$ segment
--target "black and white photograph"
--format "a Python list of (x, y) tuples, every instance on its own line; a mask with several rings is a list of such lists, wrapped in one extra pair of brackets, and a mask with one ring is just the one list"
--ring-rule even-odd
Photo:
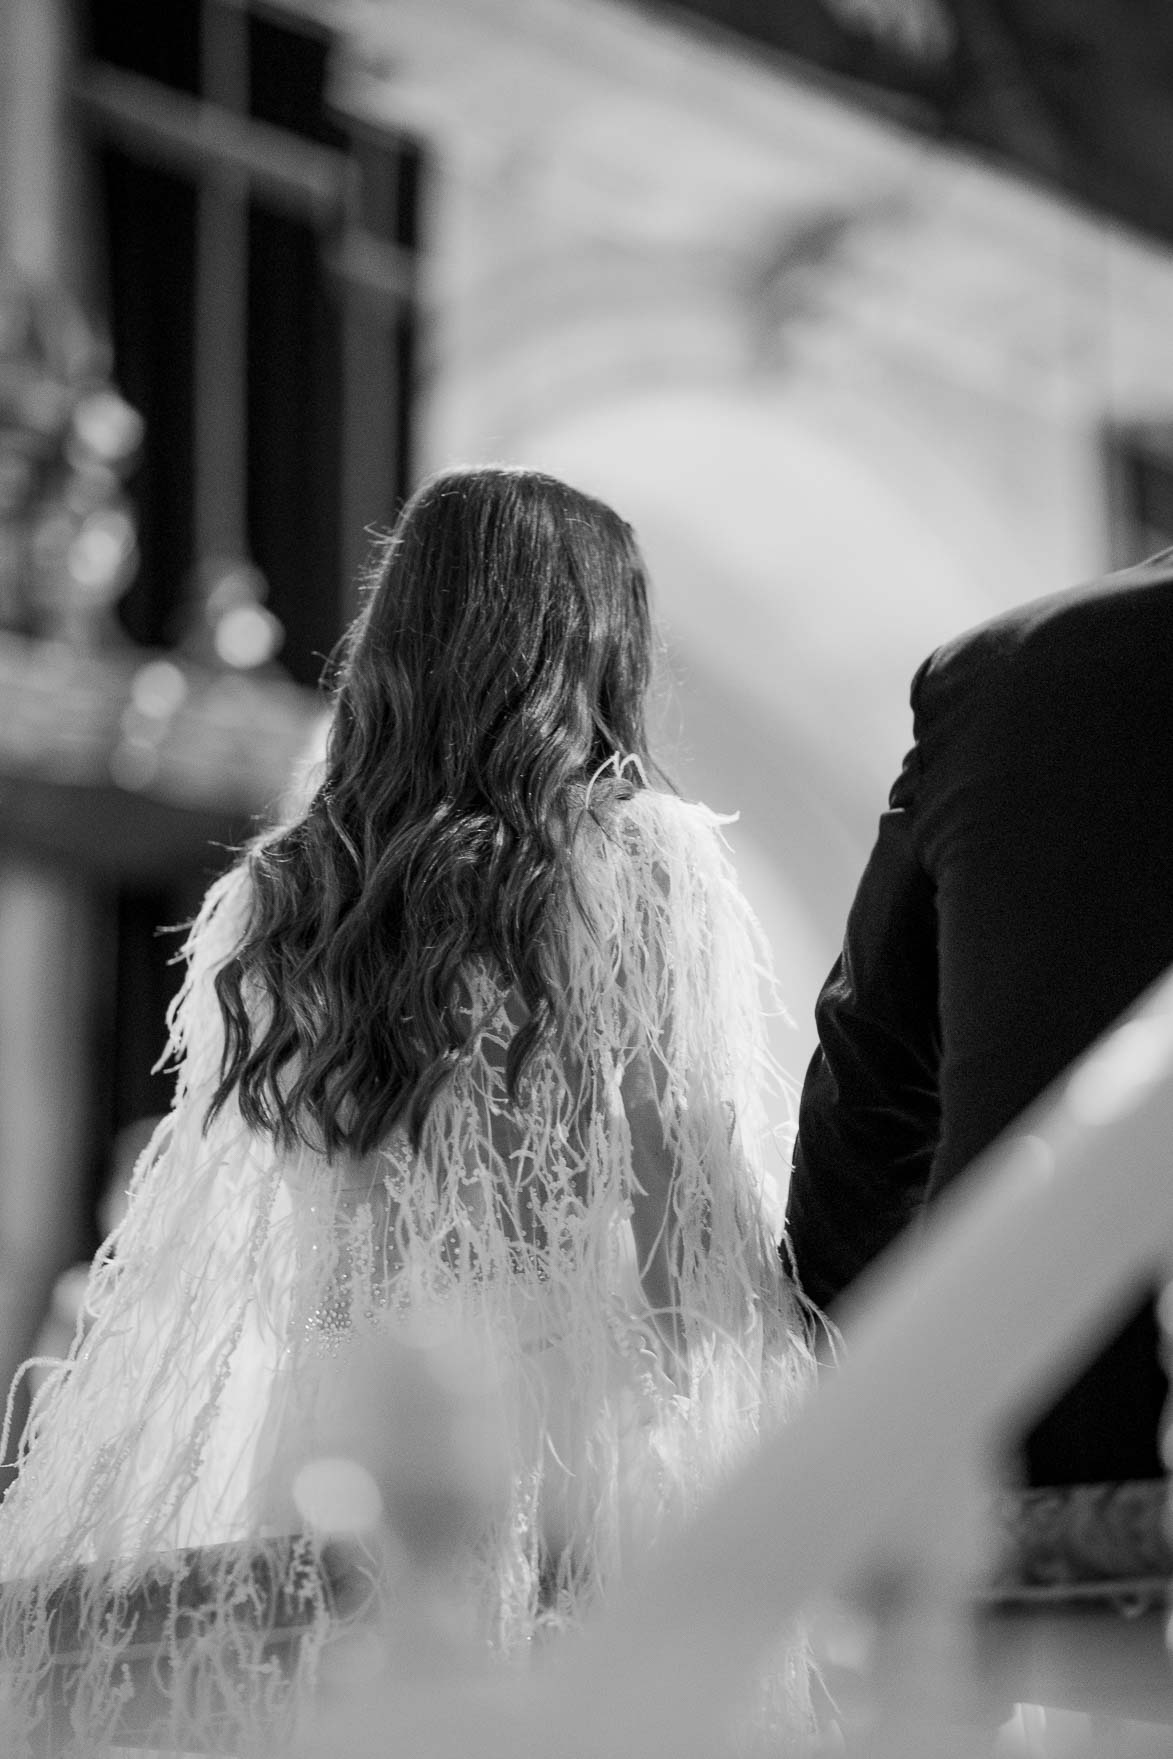
[(0, 1759), (1173, 1759), (1173, 9), (1166, 0), (0, 0)]

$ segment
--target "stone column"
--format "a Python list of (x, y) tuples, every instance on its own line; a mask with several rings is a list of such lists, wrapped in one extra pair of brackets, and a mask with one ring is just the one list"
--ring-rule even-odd
[[(83, 1231), (79, 1193), (90, 1152), (91, 1103), (90, 1024), (94, 987), (95, 941), (92, 901), (80, 880), (6, 849), (0, 841), (0, 1384), (6, 1392), (14, 1370), (31, 1345), (59, 1271), (76, 1254)], [(65, 0), (8, 0), (0, 14), (0, 254), (32, 278), (73, 286), (81, 252), (77, 228), (66, 223), (72, 180), (70, 140), (64, 116), (69, 37)]]
[(58, 1271), (76, 1255), (83, 1230), (78, 1195), (89, 1154), (87, 1134), (92, 1119), (90, 1045), (94, 987), (93, 905), (82, 883), (29, 861), (8, 856), (0, 867), (0, 1375), (6, 1384), (36, 1330)]

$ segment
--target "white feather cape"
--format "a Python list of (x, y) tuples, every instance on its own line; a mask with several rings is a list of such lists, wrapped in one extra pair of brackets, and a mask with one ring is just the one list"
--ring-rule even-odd
[[(584, 913), (568, 911), (559, 956), (566, 978), (564, 1042), (538, 1058), (523, 1111), (508, 1105), (502, 1074), (510, 1011), (484, 974), (473, 981), (474, 1010), (487, 1022), (431, 1112), (419, 1156), (401, 1139), (349, 1174), (307, 1151), (289, 1157), (248, 1131), (231, 1103), (204, 1129), (223, 1044), (212, 976), (238, 944), (250, 905), (247, 860), (213, 885), (188, 941), (186, 980), (170, 1020), (179, 1076), (174, 1106), (136, 1170), (127, 1216), (97, 1258), (88, 1284), (88, 1331), (39, 1394), (22, 1446), (20, 1475), (0, 1510), (0, 1724), (8, 1759), (29, 1751), (62, 1637), (60, 1590), (71, 1590), (75, 1658), (64, 1674), (73, 1711), (61, 1753), (93, 1755), (114, 1735), (135, 1680), (120, 1611), (131, 1586), (181, 1548), (254, 1541), (293, 1525), (286, 1493), (292, 1435), (309, 1435), (341, 1341), (354, 1334), (439, 1323), (478, 1340), (509, 1392), (507, 1496), (465, 1554), (463, 1585), (485, 1643), (504, 1657), (524, 1652), (544, 1627), (573, 1625), (613, 1580), (714, 1487), (766, 1424), (784, 1419), (810, 1380), (810, 1355), (796, 1297), (778, 1256), (767, 1098), (780, 1079), (767, 1049), (766, 1012), (775, 1006), (766, 950), (729, 862), (718, 819), (704, 808), (646, 789), (583, 818), (574, 847)], [(242, 1753), (260, 1749), (311, 1685), (331, 1623), (312, 1568), (320, 1541), (311, 1534), (277, 1552), (277, 1582), (308, 1607), (307, 1632), (291, 1670), (268, 1661), (247, 1546), (222, 1553), (197, 1606), (164, 1605), (155, 1666), (163, 1708), (158, 1743), (198, 1744), (201, 1715)], [(795, 1732), (807, 1718), (805, 1663), (797, 1634), (777, 1654), (773, 1716)], [(676, 1314), (654, 1315), (633, 1243), (661, 1229)], [(671, 1183), (661, 1190), (639, 1144), (651, 1107), (670, 1155)]]

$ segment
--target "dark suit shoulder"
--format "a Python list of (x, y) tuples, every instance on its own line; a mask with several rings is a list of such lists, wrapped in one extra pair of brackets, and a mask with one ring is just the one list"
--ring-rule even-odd
[(979, 682), (984, 694), (1017, 677), (1026, 685), (1053, 678), (1057, 666), (1069, 675), (1083, 664), (1105, 666), (1115, 653), (1143, 652), (1173, 674), (1173, 552), (1171, 548), (1143, 563), (1021, 604), (965, 631), (936, 649), (923, 664), (914, 686), (914, 704), (919, 710)]

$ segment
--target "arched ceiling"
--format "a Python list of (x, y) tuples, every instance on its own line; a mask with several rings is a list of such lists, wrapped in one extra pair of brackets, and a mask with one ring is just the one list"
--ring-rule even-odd
[(880, 109), (926, 134), (969, 148), (1154, 236), (1173, 242), (1173, 9), (1166, 0), (911, 0), (673, 0), (633, 0), (642, 11), (724, 31), (793, 63), (864, 105)]

